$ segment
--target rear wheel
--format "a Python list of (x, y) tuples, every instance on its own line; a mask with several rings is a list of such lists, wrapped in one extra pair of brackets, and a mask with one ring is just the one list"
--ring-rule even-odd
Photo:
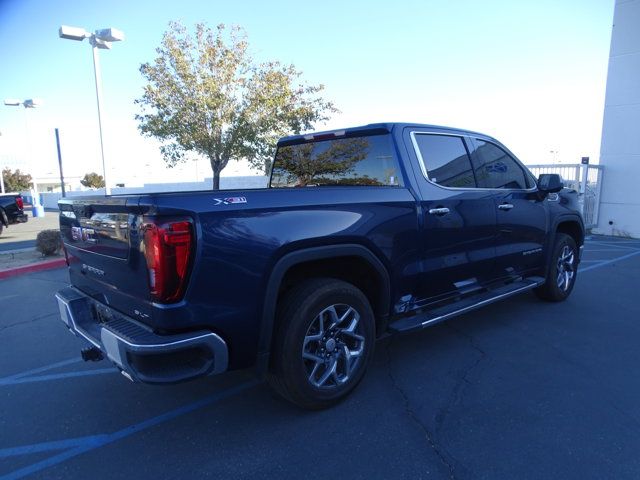
[(570, 294), (574, 286), (577, 274), (578, 258), (578, 252), (576, 244), (574, 240), (571, 236), (561, 233), (557, 233), (551, 257), (551, 263), (548, 268), (547, 278), (545, 284), (535, 289), (536, 294), (542, 299), (555, 302), (565, 300)]
[(320, 409), (329, 407), (340, 401), (354, 389), (363, 377), (372, 355), (375, 337), (374, 316), (368, 301), (361, 291), (347, 282), (326, 278), (308, 280), (290, 292), (283, 301), (279, 311), (274, 339), (271, 371), (268, 382), (284, 398), (304, 408), (311, 409)]

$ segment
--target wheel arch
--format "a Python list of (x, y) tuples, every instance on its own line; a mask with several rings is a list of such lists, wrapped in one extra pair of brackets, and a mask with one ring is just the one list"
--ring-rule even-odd
[(550, 236), (547, 251), (544, 268), (544, 276), (547, 277), (552, 254), (556, 239), (558, 233), (564, 233), (572, 237), (576, 243), (579, 251), (579, 260), (580, 260), (583, 244), (584, 246), (585, 232), (584, 225), (582, 219), (579, 215), (571, 214), (567, 215), (561, 215), (554, 219), (550, 232)]
[[(329, 276), (347, 281), (362, 289), (369, 300), (376, 317), (376, 327), (383, 325), (386, 321), (390, 310), (391, 296), (391, 285), (388, 271), (380, 259), (370, 249), (358, 244), (343, 244), (336, 245), (313, 247), (294, 251), (284, 255), (276, 262), (266, 282), (261, 321), (256, 368), (260, 375), (266, 373), (269, 363), (273, 331), (275, 327), (277, 303), (282, 293), (286, 292), (287, 275), (293, 275), (293, 281), (299, 278), (298, 273), (307, 269), (311, 273), (304, 278), (313, 278), (317, 276)], [(331, 275), (331, 267), (340, 261), (357, 262), (366, 267), (375, 280), (376, 289), (363, 288), (347, 276), (340, 274)]]
[(569, 217), (562, 217), (557, 220), (554, 230), (554, 241), (557, 233), (564, 233), (572, 237), (578, 247), (582, 246), (584, 244), (585, 232), (582, 222), (579, 217), (575, 216)]

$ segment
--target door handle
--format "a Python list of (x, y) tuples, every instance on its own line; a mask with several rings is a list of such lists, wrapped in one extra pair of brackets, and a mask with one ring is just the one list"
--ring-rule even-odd
[(444, 207), (441, 207), (437, 208), (433, 208), (428, 210), (428, 213), (434, 215), (444, 215), (449, 213), (450, 212), (449, 208)]
[(514, 207), (514, 205), (509, 203), (503, 203), (498, 206), (499, 209), (507, 211), (513, 209)]

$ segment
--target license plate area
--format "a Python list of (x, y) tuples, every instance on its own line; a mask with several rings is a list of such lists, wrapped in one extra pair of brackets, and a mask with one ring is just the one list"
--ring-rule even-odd
[(93, 303), (93, 310), (95, 321), (100, 324), (106, 324), (114, 319), (114, 315), (112, 310), (107, 307), (103, 305), (98, 303)]
[(100, 332), (101, 328), (96, 307), (97, 303), (87, 298), (79, 312), (74, 312), (74, 321), (76, 330), (84, 337), (97, 346), (100, 338)]

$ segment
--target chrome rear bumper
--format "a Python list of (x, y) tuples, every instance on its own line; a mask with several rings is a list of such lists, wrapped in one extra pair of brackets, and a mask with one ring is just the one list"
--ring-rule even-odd
[(228, 352), (226, 343), (215, 332), (203, 331), (172, 335), (158, 335), (145, 326), (101, 303), (89, 297), (74, 287), (68, 287), (56, 293), (61, 319), (72, 333), (83, 338), (97, 348), (123, 372), (130, 380), (148, 383), (175, 383), (201, 376), (217, 374), (226, 371), (228, 364)]

